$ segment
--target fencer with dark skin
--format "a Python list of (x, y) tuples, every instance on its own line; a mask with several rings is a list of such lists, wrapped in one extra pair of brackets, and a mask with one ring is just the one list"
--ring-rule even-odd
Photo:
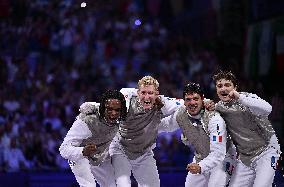
[[(108, 124), (116, 125), (119, 118), (120, 118), (121, 114), (122, 105), (120, 101), (117, 99), (108, 99), (105, 104), (105, 109), (104, 113), (105, 119)], [(89, 157), (93, 156), (97, 149), (95, 144), (91, 143), (92, 144), (87, 144), (83, 149), (83, 155), (87, 157)]]

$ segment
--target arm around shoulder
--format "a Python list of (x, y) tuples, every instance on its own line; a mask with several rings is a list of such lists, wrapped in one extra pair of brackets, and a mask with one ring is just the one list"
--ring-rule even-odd
[(178, 129), (179, 129), (179, 126), (176, 120), (177, 110), (176, 112), (166, 117), (162, 118), (160, 125), (159, 123), (158, 131), (161, 132), (173, 132)]
[(161, 108), (162, 114), (163, 112), (163, 115), (167, 116), (173, 114), (178, 108), (179, 107), (183, 105), (184, 101), (181, 99), (172, 98), (161, 96), (160, 96), (162, 101), (164, 104), (165, 105)]

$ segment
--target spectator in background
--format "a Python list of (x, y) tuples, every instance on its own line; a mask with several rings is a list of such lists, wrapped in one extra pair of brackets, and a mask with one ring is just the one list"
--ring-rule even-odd
[(13, 137), (12, 139), (11, 137), (10, 148), (8, 148), (4, 149), (3, 157), (4, 165), (4, 170), (8, 172), (18, 172), (22, 170), (26, 170), (29, 168), (28, 163), (21, 149), (18, 148), (17, 138), (15, 137)]

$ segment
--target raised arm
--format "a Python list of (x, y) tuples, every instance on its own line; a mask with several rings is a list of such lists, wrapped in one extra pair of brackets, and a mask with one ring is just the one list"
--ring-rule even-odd
[(239, 98), (239, 102), (248, 107), (251, 111), (253, 113), (257, 115), (263, 115), (267, 116), (271, 113), (272, 109), (272, 106), (267, 102), (259, 97), (255, 94), (247, 93), (242, 93), (241, 91)]

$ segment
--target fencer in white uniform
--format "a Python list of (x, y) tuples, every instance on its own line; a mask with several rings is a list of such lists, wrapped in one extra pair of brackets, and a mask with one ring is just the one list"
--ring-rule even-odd
[(161, 123), (165, 125), (171, 124), (179, 126), (182, 131), (182, 139), (184, 143), (194, 147), (195, 151), (195, 156), (193, 162), (187, 165), (188, 174), (186, 178), (185, 185), (187, 187), (222, 187), (226, 186), (228, 178), (225, 166), (225, 162), (227, 135), (225, 122), (218, 112), (205, 110), (204, 105), (204, 94), (199, 84), (191, 83), (185, 85), (183, 93), (184, 105), (180, 106), (178, 110), (173, 114), (163, 119)]
[(155, 146), (157, 135), (159, 130), (167, 130), (169, 131), (174, 130), (170, 127), (160, 126), (161, 119), (166, 116), (172, 114), (177, 108), (181, 104), (178, 100), (170, 99), (160, 95), (158, 90), (159, 84), (157, 80), (150, 76), (144, 76), (138, 83), (138, 90), (132, 89), (122, 89), (121, 91), (125, 96), (128, 105), (128, 109), (126, 121), (120, 126), (118, 135), (114, 139), (110, 146), (110, 153), (112, 157), (112, 163), (115, 170), (116, 183), (118, 187), (131, 187), (131, 182), (130, 177), (132, 172), (139, 186), (148, 187), (159, 187), (160, 183), (159, 176), (156, 164), (156, 160), (154, 159), (152, 150)]
[(116, 187), (115, 183), (114, 170), (111, 164), (111, 161), (109, 153), (109, 146), (118, 130), (120, 123), (126, 118), (126, 102), (121, 92), (114, 90), (109, 90), (102, 95), (100, 104), (94, 103), (83, 104), (80, 108), (80, 112), (65, 138), (59, 149), (61, 155), (66, 159), (68, 159), (71, 169), (74, 174), (77, 181), (81, 187), (95, 187), (97, 182), (102, 187)]
[(220, 71), (212, 77), (215, 82), (217, 95), (221, 99), (216, 105), (216, 110), (220, 112), (226, 123), (228, 133), (231, 137), (234, 144), (235, 144), (238, 155), (237, 163), (232, 175), (230, 183), (230, 187), (265, 187), (272, 186), (277, 160), (280, 155), (280, 147), (274, 131), (268, 117), (272, 109), (271, 105), (267, 102), (254, 94), (237, 91), (237, 80), (234, 74), (229, 71)]

